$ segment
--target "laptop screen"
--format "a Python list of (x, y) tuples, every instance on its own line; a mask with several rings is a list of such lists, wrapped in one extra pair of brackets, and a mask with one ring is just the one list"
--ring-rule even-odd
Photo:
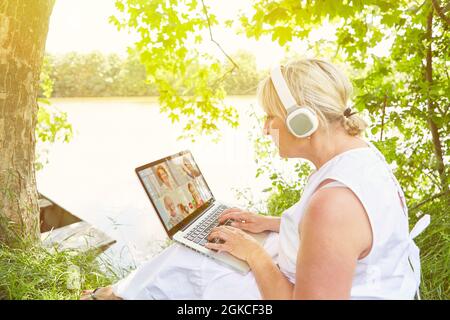
[(151, 163), (136, 169), (138, 175), (167, 231), (169, 231), (187, 219), (213, 198), (212, 194), (203, 176), (189, 151), (184, 151), (171, 156)]

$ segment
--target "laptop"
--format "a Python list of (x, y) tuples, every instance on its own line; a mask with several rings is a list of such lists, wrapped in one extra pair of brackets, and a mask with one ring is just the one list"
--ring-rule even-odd
[[(135, 170), (169, 238), (236, 270), (245, 275), (250, 269), (247, 263), (225, 252), (219, 252), (206, 248), (207, 238), (213, 228), (218, 225), (218, 217), (228, 206), (215, 199), (190, 151), (183, 151), (139, 167)], [(269, 232), (255, 233), (246, 232), (256, 239), (259, 243), (263, 244)], [(228, 225), (233, 221), (229, 220), (223, 224)], [(219, 242), (216, 238), (215, 242)]]

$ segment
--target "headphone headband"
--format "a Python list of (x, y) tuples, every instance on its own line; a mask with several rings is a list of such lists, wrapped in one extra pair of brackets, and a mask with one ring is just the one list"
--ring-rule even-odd
[(297, 107), (297, 103), (292, 95), (290, 90), (284, 78), (281, 70), (281, 66), (277, 65), (276, 67), (271, 70), (271, 79), (274, 85), (276, 91), (284, 107), (289, 112), (292, 107)]

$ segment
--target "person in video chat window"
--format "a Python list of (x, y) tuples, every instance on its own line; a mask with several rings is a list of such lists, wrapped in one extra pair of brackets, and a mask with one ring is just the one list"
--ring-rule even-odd
[(185, 205), (183, 203), (179, 203), (177, 206), (180, 213), (185, 217), (189, 215), (189, 208)]
[(169, 222), (168, 223), (170, 228), (176, 225), (184, 219), (179, 215), (178, 215), (176, 206), (173, 200), (170, 196), (166, 195), (163, 199), (165, 209), (168, 214), (169, 218)]
[(196, 169), (194, 167), (188, 157), (183, 157), (183, 161), (182, 166), (183, 171), (191, 178), (195, 178), (199, 176), (200, 174), (200, 172)]
[(161, 188), (167, 190), (174, 190), (175, 186), (175, 183), (164, 166), (160, 165), (156, 167), (155, 171), (159, 181), (161, 184)]
[(193, 183), (189, 182), (188, 185), (188, 189), (194, 200), (195, 204), (194, 203), (195, 208), (198, 208), (204, 204), (204, 202), (201, 197), (197, 189)]

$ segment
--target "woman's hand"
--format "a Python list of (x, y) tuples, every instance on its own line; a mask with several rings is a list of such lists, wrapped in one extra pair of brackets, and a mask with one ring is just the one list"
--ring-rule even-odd
[(213, 229), (208, 237), (209, 241), (220, 239), (223, 243), (217, 243), (209, 242), (205, 244), (205, 247), (214, 250), (227, 252), (240, 259), (249, 262), (254, 255), (260, 254), (265, 250), (252, 236), (237, 228), (229, 226), (220, 226)]
[(245, 231), (248, 231), (254, 233), (259, 233), (265, 231), (273, 231), (278, 232), (279, 230), (280, 218), (276, 217), (266, 216), (254, 213), (237, 208), (231, 208), (226, 210), (220, 215), (219, 220), (219, 224), (224, 224), (228, 219), (234, 220), (231, 224), (232, 227), (235, 227)]

